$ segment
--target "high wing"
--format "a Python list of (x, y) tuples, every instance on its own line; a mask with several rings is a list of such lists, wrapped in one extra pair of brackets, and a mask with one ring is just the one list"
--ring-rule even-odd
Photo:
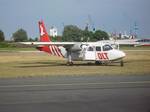
[(67, 46), (72, 46), (80, 42), (20, 42), (18, 43), (29, 45), (51, 45), (62, 46), (69, 45)]
[(47, 46), (53, 45), (58, 46), (63, 46), (64, 48), (68, 48), (69, 49), (73, 46), (80, 43), (76, 42), (21, 42), (19, 43), (29, 45), (38, 46), (42, 45)]
[(65, 48), (70, 48), (77, 45), (88, 45), (94, 43), (92, 42), (20, 42), (18, 43), (29, 45), (38, 46), (43, 45), (48, 46), (52, 45), (59, 46), (63, 46)]

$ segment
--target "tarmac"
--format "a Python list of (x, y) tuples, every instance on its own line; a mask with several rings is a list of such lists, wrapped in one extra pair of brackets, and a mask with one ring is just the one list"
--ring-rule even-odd
[(150, 112), (150, 75), (140, 76), (94, 76), (58, 76), (26, 78), (18, 78), (0, 79), (0, 112)]

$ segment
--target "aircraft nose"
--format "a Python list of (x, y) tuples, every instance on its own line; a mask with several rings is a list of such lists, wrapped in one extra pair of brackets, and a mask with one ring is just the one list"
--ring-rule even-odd
[(125, 57), (126, 56), (125, 52), (121, 51), (120, 55), (121, 53), (121, 57)]

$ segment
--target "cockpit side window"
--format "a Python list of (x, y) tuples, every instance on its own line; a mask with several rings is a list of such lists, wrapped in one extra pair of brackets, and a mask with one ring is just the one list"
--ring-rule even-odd
[(90, 46), (90, 48), (89, 46), (87, 51), (94, 51), (94, 48)]
[(103, 51), (108, 51), (114, 49), (109, 45), (104, 45), (103, 47)]
[(96, 51), (101, 51), (101, 47), (100, 46), (96, 46)]

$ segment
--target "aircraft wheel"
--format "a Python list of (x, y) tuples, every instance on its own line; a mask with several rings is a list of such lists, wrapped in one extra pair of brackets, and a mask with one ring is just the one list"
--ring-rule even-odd
[(124, 63), (122, 59), (120, 62), (121, 67), (125, 66), (124, 65)]
[(98, 65), (102, 65), (102, 62), (100, 61), (95, 61), (95, 64)]
[(73, 64), (73, 62), (67, 62), (68, 67), (69, 66), (72, 66)]

